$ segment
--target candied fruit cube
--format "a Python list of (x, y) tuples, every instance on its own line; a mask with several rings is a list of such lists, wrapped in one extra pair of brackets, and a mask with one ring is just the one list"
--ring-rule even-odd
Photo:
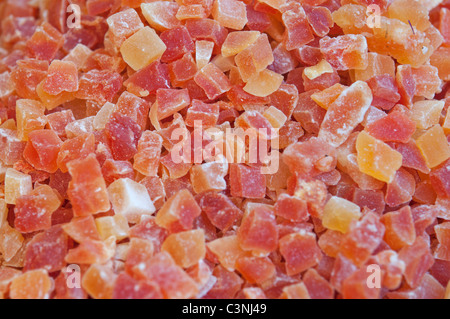
[(108, 138), (109, 143), (114, 159), (119, 160), (129, 160), (136, 154), (138, 142), (141, 136), (141, 128), (137, 123), (130, 118), (115, 111), (111, 117), (105, 128), (106, 137)]
[(408, 203), (412, 199), (416, 186), (415, 180), (414, 176), (409, 173), (405, 170), (401, 168), (397, 171), (393, 181), (387, 185), (385, 199), (387, 204), (391, 207), (396, 207), (402, 204)]
[(161, 33), (161, 40), (163, 41), (167, 48), (161, 58), (161, 62), (171, 62), (176, 60), (181, 57), (187, 53), (194, 51), (195, 48), (194, 43), (188, 30), (185, 26), (180, 26), (175, 28), (170, 29)]
[(150, 281), (140, 281), (134, 278), (125, 272), (121, 272), (117, 277), (114, 283), (114, 286), (112, 294), (112, 299), (162, 299), (163, 296), (158, 285)]
[(29, 59), (25, 60), (17, 60), (17, 66), (11, 71), (11, 79), (15, 85), (16, 92), (20, 97), (28, 99), (37, 99), (39, 98), (36, 92), (36, 86), (46, 77), (49, 64), (47, 61), (41, 61), (37, 59)]
[(249, 254), (241, 248), (238, 236), (234, 235), (229, 236), (225, 236), (211, 241), (206, 244), (208, 251), (215, 255), (218, 260), (223, 267), (229, 271), (234, 271), (236, 267), (236, 261), (241, 257)]
[(18, 198), (24, 195), (28, 195), (32, 190), (32, 185), (31, 176), (27, 174), (22, 173), (12, 168), (9, 168), (6, 170), (4, 183), (5, 187), (4, 193), (5, 199), (6, 204), (15, 204)]
[(142, 69), (161, 57), (164, 53), (166, 49), (166, 45), (164, 43), (156, 33), (155, 30), (149, 27), (145, 27), (138, 31), (126, 40), (124, 42), (120, 47), (120, 51), (125, 62), (132, 68), (137, 71)]
[(56, 211), (61, 204), (58, 194), (49, 185), (43, 185), (36, 188), (27, 195), (24, 195), (16, 199), (16, 205), (14, 210), (15, 216), (14, 224), (15, 228), (23, 233), (29, 233), (50, 228), (52, 224), (51, 219), (52, 213)]
[(39, 269), (26, 272), (16, 277), (12, 280), (9, 292), (11, 299), (48, 299), (53, 289), (53, 281), (46, 270), (43, 269)]
[(342, 239), (340, 247), (340, 253), (344, 256), (352, 261), (355, 265), (360, 266), (366, 262), (382, 241), (385, 231), (384, 225), (380, 222), (379, 217), (374, 212), (369, 212), (359, 221), (351, 225), (349, 232), (346, 233)]
[(99, 164), (93, 153), (84, 159), (70, 161), (72, 162), (67, 163), (68, 169), (72, 179), (69, 184), (67, 192), (69, 199), (70, 199), (75, 216), (84, 216), (108, 211), (110, 208), (110, 204), (106, 187)]
[(299, 48), (304, 45), (314, 40), (314, 36), (313, 31), (308, 21), (306, 13), (302, 6), (298, 3), (292, 2), (285, 5), (282, 9), (282, 22), (286, 28), (284, 31), (282, 38), (284, 45), (287, 50), (293, 50)]
[(339, 231), (343, 233), (347, 233), (349, 231), (351, 223), (359, 220), (361, 216), (360, 207), (357, 205), (345, 199), (339, 197), (333, 196), (328, 201), (324, 208), (324, 214), (323, 212), (322, 222), (323, 226), (329, 229)]
[(440, 119), (442, 110), (444, 109), (445, 101), (427, 100), (425, 101), (418, 101), (413, 104), (411, 108), (411, 119), (415, 122), (418, 129), (428, 129), (434, 125), (439, 124)]
[(278, 230), (276, 226), (275, 217), (274, 213), (269, 208), (262, 206), (256, 206), (248, 211), (244, 216), (237, 232), (239, 242), (242, 249), (252, 251), (254, 256), (266, 256), (277, 248), (278, 240)]
[(237, 260), (236, 264), (236, 268), (239, 273), (246, 279), (248, 283), (254, 283), (259, 284), (271, 279), (276, 275), (276, 271), (275, 266), (269, 258), (265, 257), (262, 258), (258, 257), (249, 257), (243, 256)]
[(219, 114), (220, 110), (218, 103), (210, 104), (206, 104), (201, 101), (197, 100), (193, 100), (191, 105), (188, 109), (186, 115), (185, 121), (187, 126), (194, 127), (200, 123), (203, 128), (212, 127), (216, 125), (219, 118)]
[(333, 73), (334, 71), (333, 67), (325, 60), (321, 60), (319, 63), (313, 66), (307, 67), (304, 69), (303, 73), (308, 79), (313, 80), (321, 76), (322, 74), (327, 73)]
[(245, 82), (253, 76), (264, 70), (268, 66), (273, 63), (274, 59), (273, 53), (269, 42), (267, 34), (260, 34), (253, 44), (250, 45), (235, 56), (235, 62), (243, 81)]
[(204, 90), (207, 97), (212, 100), (231, 89), (231, 84), (226, 76), (214, 63), (209, 63), (197, 72), (194, 78), (195, 83)]
[(416, 126), (414, 122), (404, 113), (399, 111), (393, 111), (387, 115), (373, 122), (368, 124), (366, 127), (367, 132), (372, 136), (384, 142), (396, 142), (407, 143), (415, 132), (416, 130)]
[(356, 141), (357, 155), (357, 160), (360, 171), (381, 181), (388, 183), (392, 182), (398, 169), (402, 166), (402, 155), (383, 142), (371, 136), (368, 133), (364, 132), (359, 133)]
[(411, 288), (415, 288), (419, 285), (427, 271), (430, 269), (434, 262), (434, 260), (429, 247), (425, 240), (421, 237), (417, 237), (415, 241), (412, 245), (406, 246), (401, 249), (399, 253), (399, 259), (405, 263), (406, 269), (405, 267), (404, 277), (406, 281)]
[(0, 230), (0, 251), (5, 261), (8, 262), (13, 261), (16, 255), (20, 253), (21, 248), (23, 247), (24, 238), (20, 232), (14, 228), (8, 225), (4, 225)]
[(89, 71), (81, 76), (79, 82), (79, 89), (76, 93), (76, 97), (80, 99), (93, 100), (102, 105), (106, 102), (112, 100), (115, 95), (120, 89), (122, 86), (122, 78), (120, 74), (110, 70), (98, 70), (94, 69)]
[(273, 93), (278, 90), (283, 81), (283, 76), (277, 73), (267, 69), (260, 72), (256, 75), (249, 78), (246, 84), (243, 88), (244, 91), (258, 97), (265, 97)]
[(125, 91), (122, 93), (117, 101), (114, 111), (130, 118), (140, 126), (143, 131), (146, 127), (147, 123), (147, 119), (150, 108), (150, 106), (148, 102), (140, 98), (135, 95)]
[(196, 229), (194, 230), (190, 230), (169, 235), (162, 244), (161, 250), (169, 253), (177, 264), (178, 265), (183, 268), (187, 268), (195, 265), (205, 257), (206, 250), (204, 230), (200, 229)]
[(399, 250), (405, 246), (411, 245), (415, 242), (416, 235), (410, 206), (406, 206), (399, 210), (394, 212), (390, 212), (383, 215), (380, 220), (384, 225), (386, 230), (384, 236), (384, 240), (391, 248), (395, 250)]
[(231, 164), (230, 169), (230, 182), (231, 192), (232, 196), (238, 197), (255, 198), (264, 198), (266, 193), (266, 180), (264, 176), (258, 167), (252, 167), (241, 164)]
[(182, 189), (168, 199), (157, 213), (155, 221), (157, 225), (166, 229), (172, 232), (177, 232), (192, 229), (194, 221), (201, 213), (201, 210), (191, 193), (186, 189)]
[(92, 264), (83, 275), (81, 283), (82, 287), (92, 298), (97, 299), (111, 299), (114, 287), (114, 283), (117, 277), (114, 273), (112, 269), (106, 265), (102, 265)]
[(95, 221), (98, 232), (102, 240), (106, 240), (112, 236), (116, 239), (117, 242), (129, 237), (129, 227), (127, 218), (121, 214), (117, 214), (113, 216), (98, 217)]
[(58, 154), (57, 161), (58, 168), (64, 173), (68, 171), (67, 167), (67, 163), (75, 159), (81, 159), (85, 158), (90, 154), (95, 152), (95, 138), (93, 134), (83, 134), (67, 140), (62, 143), (60, 150)]
[(191, 101), (190, 98), (188, 89), (167, 89), (161, 88), (156, 91), (156, 102), (158, 107), (157, 114), (158, 120), (164, 119), (183, 109), (189, 105)]
[(380, 295), (380, 287), (372, 287), (367, 284), (369, 281), (369, 277), (371, 273), (366, 270), (363, 266), (362, 268), (356, 271), (344, 280), (342, 284), (342, 295), (343, 299), (379, 299)]
[(320, 92), (316, 92), (311, 95), (311, 99), (315, 102), (321, 107), (325, 109), (328, 109), (331, 104), (342, 94), (347, 87), (338, 83)]
[(307, 206), (307, 202), (298, 198), (294, 196), (291, 196), (287, 194), (281, 194), (278, 198), (274, 206), (274, 211), (276, 215), (284, 218), (293, 222), (303, 222), (309, 220), (309, 215)]
[(157, 89), (170, 87), (169, 77), (169, 73), (167, 64), (160, 63), (159, 61), (155, 61), (146, 67), (140, 70), (129, 77), (124, 83), (127, 88), (129, 92), (141, 97), (144, 97), (155, 93)]
[(260, 35), (260, 32), (256, 31), (238, 31), (229, 33), (222, 46), (221, 49), (222, 56), (227, 57), (233, 56), (239, 53), (256, 42)]
[(94, 219), (91, 215), (83, 217), (76, 217), (72, 219), (69, 223), (63, 225), (62, 228), (72, 239), (79, 243), (90, 240), (95, 241), (99, 241), (100, 237)]
[(222, 26), (228, 28), (238, 30), (242, 30), (248, 21), (246, 13), (246, 7), (244, 3), (240, 1), (234, 0), (214, 0), (212, 11), (212, 15), (217, 22)]
[(441, 164), (447, 160), (450, 156), (450, 147), (446, 137), (442, 128), (438, 123), (429, 129), (417, 139), (416, 144), (425, 159), (426, 163), (429, 168), (433, 168)]
[(190, 173), (190, 177), (192, 184), (194, 190), (197, 194), (206, 191), (213, 190), (218, 191), (225, 190), (227, 185), (224, 178), (228, 171), (228, 164), (221, 162), (211, 162), (192, 166)]
[(28, 134), (33, 131), (43, 129), (45, 126), (47, 121), (44, 115), (45, 107), (39, 101), (33, 100), (20, 99), (16, 101), (16, 114), (17, 132), (18, 138), (24, 141), (28, 141)]
[(395, 104), (399, 102), (401, 97), (398, 91), (399, 91), (398, 87), (393, 77), (388, 74), (381, 75), (377, 75), (369, 79), (367, 82), (372, 91), (373, 97), (372, 105), (376, 107), (380, 108), (384, 110), (389, 110), (393, 108)]
[(78, 90), (78, 71), (76, 66), (73, 62), (69, 62), (54, 60), (50, 65), (48, 69), (48, 73), (46, 78), (43, 83), (43, 90), (47, 93), (53, 95), (57, 95), (63, 92), (74, 92)]
[(134, 158), (133, 168), (142, 174), (146, 176), (156, 176), (158, 168), (162, 145), (162, 140), (161, 136), (153, 132), (145, 131), (140, 138), (138, 143), (137, 152)]
[(109, 31), (113, 36), (113, 40), (117, 46), (120, 46), (125, 40), (144, 27), (144, 25), (141, 20), (137, 12), (133, 9), (128, 9), (116, 13), (108, 17), (106, 21), (109, 27)]
[(364, 116), (368, 110), (372, 101), (372, 94), (369, 87), (365, 82), (357, 81), (341, 93), (341, 94), (329, 107), (321, 125), (318, 136), (332, 145), (336, 147), (342, 145), (350, 135), (356, 126), (364, 120)]
[(400, 103), (408, 107), (410, 107), (412, 103), (412, 98), (414, 97), (416, 90), (416, 85), (411, 66), (409, 65), (400, 65), (397, 67), (396, 80), (397, 86), (398, 86), (401, 99), (400, 98)]
[(32, 36), (27, 42), (26, 45), (31, 54), (38, 59), (42, 60), (46, 60), (50, 61), (54, 58), (58, 51), (63, 45), (64, 41), (63, 35), (55, 28), (48, 22), (45, 22), (36, 28), (36, 30)]
[(154, 213), (155, 209), (146, 188), (142, 185), (128, 178), (122, 178), (113, 182), (108, 188), (109, 197), (111, 201), (115, 213), (125, 216), (130, 223), (138, 223), (142, 215), (150, 215)]
[(199, 70), (203, 68), (205, 65), (209, 63), (213, 52), (214, 44), (212, 41), (201, 40), (197, 40), (195, 44), (196, 44), (195, 50), (196, 54), (196, 58), (195, 58), (197, 66)]
[(441, 81), (439, 77), (438, 70), (436, 67), (429, 65), (423, 65), (418, 68), (413, 68), (412, 71), (414, 80), (416, 84), (416, 95), (419, 96), (424, 97), (428, 99), (433, 99), (436, 93), (439, 93), (441, 90)]
[(334, 296), (334, 291), (332, 287), (328, 281), (323, 277), (314, 269), (309, 269), (304, 275), (302, 279), (307, 289), (308, 293), (312, 299), (332, 299)]
[(240, 209), (224, 194), (212, 191), (207, 191), (209, 192), (204, 192), (196, 196), (196, 199), (201, 209), (206, 215), (212, 224), (216, 227), (225, 232), (230, 228), (242, 217), (242, 213)]
[(361, 35), (356, 35), (348, 34), (333, 38), (325, 37), (320, 40), (320, 48), (326, 60), (337, 70), (347, 70), (352, 69), (365, 70), (368, 66), (368, 50), (366, 38)]
[(440, 47), (440, 48), (436, 50), (432, 56), (430, 58), (430, 63), (431, 65), (436, 67), (439, 71), (439, 77), (444, 81), (449, 81), (450, 79), (450, 48), (444, 47)]
[(438, 225), (434, 226), (434, 231), (435, 229), (437, 240), (438, 238), (439, 243), (434, 254), (435, 258), (437, 258), (443, 260), (450, 261), (450, 224), (449, 222), (445, 222)]
[(178, 3), (174, 2), (164, 1), (155, 1), (148, 3), (142, 3), (141, 5), (142, 13), (150, 26), (158, 31), (163, 31), (174, 28), (180, 25), (180, 21), (175, 17), (179, 7)]
[(26, 161), (31, 164), (34, 168), (51, 173), (55, 173), (58, 168), (57, 159), (62, 143), (60, 139), (54, 131), (50, 130), (36, 130), (29, 133), (29, 140), (25, 147), (23, 155)]
[(279, 249), (282, 256), (284, 257), (287, 275), (291, 276), (302, 272), (318, 264), (322, 255), (316, 241), (316, 237), (314, 233), (303, 230), (299, 232), (286, 235), (279, 240)]

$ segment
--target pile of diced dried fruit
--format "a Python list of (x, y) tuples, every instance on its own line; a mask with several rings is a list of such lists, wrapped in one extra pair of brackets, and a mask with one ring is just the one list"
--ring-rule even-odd
[[(450, 297), (450, 12), (450, 0), (76, 0), (3, 0), (0, 9), (0, 298), (439, 298)], [(231, 134), (239, 130), (245, 134), (242, 139)]]

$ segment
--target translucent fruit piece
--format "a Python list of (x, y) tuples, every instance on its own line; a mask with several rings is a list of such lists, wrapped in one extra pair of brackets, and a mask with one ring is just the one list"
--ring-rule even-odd
[(339, 197), (333, 196), (328, 201), (324, 208), (324, 211), (322, 221), (323, 226), (327, 228), (345, 233), (349, 232), (350, 224), (354, 221), (358, 221), (361, 216), (360, 208), (355, 204), (345, 199)]
[(411, 108), (411, 119), (415, 122), (417, 129), (428, 129), (434, 125), (439, 124), (440, 117), (445, 105), (445, 101), (428, 100), (423, 101), (418, 101), (413, 104)]
[(415, 169), (426, 174), (428, 174), (430, 170), (427, 166), (424, 158), (416, 144), (414, 140), (412, 140), (405, 144), (399, 143), (393, 143), (389, 145), (401, 154), (403, 158), (402, 162), (402, 166)]
[(206, 215), (213, 225), (221, 230), (226, 231), (238, 221), (242, 215), (242, 211), (224, 194), (212, 191), (207, 191), (209, 192), (204, 192), (196, 196), (196, 199), (201, 209)]
[(174, 87), (179, 87), (187, 81), (193, 79), (197, 72), (197, 66), (193, 58), (191, 53), (186, 53), (183, 57), (173, 62), (169, 63), (169, 68), (168, 66), (170, 77), (170, 81)]
[(79, 89), (76, 93), (76, 97), (80, 99), (89, 99), (93, 100), (102, 105), (106, 102), (112, 100), (115, 95), (120, 89), (122, 86), (122, 78), (120, 74), (113, 71), (107, 70), (98, 70), (94, 69), (89, 71), (85, 73), (80, 77), (79, 84)]
[(46, 270), (40, 269), (38, 270), (33, 270), (25, 273), (19, 276), (14, 278), (11, 283), (10, 290), (10, 295), (11, 299), (48, 299), (50, 295), (53, 288), (53, 280), (48, 274)]
[(100, 166), (94, 155), (90, 155), (86, 158), (81, 160), (73, 160), (67, 164), (69, 172), (72, 177), (68, 188), (67, 193), (72, 205), (75, 216), (84, 216), (108, 211), (110, 209), (110, 205), (105, 183), (101, 171)]
[(150, 108), (150, 104), (145, 100), (140, 98), (135, 95), (125, 91), (120, 96), (115, 106), (114, 111), (130, 118), (140, 126), (143, 131), (146, 128), (148, 120), (147, 118)]
[(411, 245), (414, 243), (416, 236), (413, 220), (410, 207), (408, 206), (394, 212), (390, 212), (383, 215), (380, 220), (385, 226), (386, 230), (384, 236), (384, 241), (394, 250), (399, 250), (405, 246)]
[(75, 119), (72, 111), (70, 110), (63, 110), (63, 111), (51, 113), (46, 116), (47, 122), (48, 125), (51, 130), (55, 131), (60, 138), (65, 138), (66, 134), (65, 130), (66, 126), (75, 121)]
[(32, 190), (32, 185), (31, 176), (27, 174), (22, 173), (12, 168), (9, 168), (6, 170), (4, 184), (5, 182), (5, 188), (4, 192), (5, 196), (5, 202), (8, 204), (16, 204), (16, 200), (21, 196), (29, 194)]
[(14, 222), (15, 228), (23, 233), (27, 233), (47, 229), (51, 227), (51, 219), (52, 213), (58, 209), (61, 203), (57, 193), (48, 185), (43, 185), (36, 188), (27, 195), (24, 195), (16, 199), (15, 216), (15, 220)]
[(417, 146), (425, 159), (426, 163), (429, 168), (433, 168), (439, 165), (445, 161), (450, 157), (450, 147), (446, 137), (442, 128), (439, 124), (436, 124), (419, 137), (416, 142)]
[(0, 251), (5, 261), (8, 262), (12, 261), (15, 257), (21, 250), (23, 246), (24, 238), (20, 232), (14, 228), (10, 226), (5, 224), (0, 229)]
[(389, 6), (388, 11), (389, 17), (393, 19), (397, 19), (405, 23), (410, 23), (420, 31), (425, 31), (430, 25), (428, 11), (424, 5), (419, 1), (396, 0)]
[(36, 87), (46, 76), (49, 64), (47, 61), (42, 61), (35, 59), (29, 59), (25, 60), (20, 60), (16, 62), (17, 66), (12, 70), (11, 75), (11, 81), (15, 84), (16, 92), (18, 96), (26, 99), (38, 99), (38, 96), (36, 92)]
[(357, 154), (357, 160), (360, 171), (373, 177), (381, 181), (389, 183), (393, 181), (396, 172), (402, 165), (402, 155), (398, 152), (389, 147), (389, 146), (381, 141), (376, 139), (364, 131), (359, 134), (356, 142)]
[(210, 104), (206, 104), (201, 101), (197, 100), (193, 100), (191, 106), (188, 108), (185, 121), (187, 126), (194, 127), (200, 123), (203, 128), (214, 127), (217, 123), (219, 116), (220, 109), (218, 103)]
[(435, 258), (437, 258), (443, 260), (450, 261), (450, 224), (449, 222), (445, 222), (435, 226), (434, 229), (436, 233), (436, 236), (439, 242), (439, 245), (438, 245), (434, 254)]
[(235, 57), (235, 62), (243, 81), (245, 82), (253, 76), (264, 70), (268, 66), (274, 62), (274, 58), (267, 34), (261, 34), (252, 45), (249, 46), (245, 49), (238, 53)]
[(91, 215), (83, 217), (77, 217), (73, 218), (70, 222), (62, 226), (62, 228), (75, 242), (81, 243), (85, 241), (99, 241), (100, 237), (94, 219)]
[(326, 230), (320, 237), (318, 241), (318, 245), (326, 255), (334, 258), (338, 256), (340, 248), (340, 245), (344, 234), (338, 231), (328, 230)]
[(382, 75), (377, 75), (371, 78), (367, 82), (371, 89), (373, 96), (373, 100), (372, 105), (376, 107), (380, 108), (384, 110), (389, 110), (393, 108), (399, 101), (401, 97), (396, 83), (393, 77), (387, 74)]
[(238, 31), (229, 33), (222, 46), (221, 49), (222, 56), (226, 57), (233, 56), (239, 53), (256, 42), (261, 32), (255, 31)]
[(161, 250), (169, 253), (172, 257), (176, 263), (178, 265), (183, 268), (187, 268), (195, 265), (201, 260), (205, 257), (206, 250), (205, 245), (205, 239), (204, 230), (200, 229), (186, 231), (173, 234), (169, 235), (163, 243), (161, 249)]
[(262, 283), (274, 277), (276, 273), (275, 266), (270, 260), (269, 258), (245, 257), (245, 256), (238, 259), (236, 264), (236, 268), (239, 273), (246, 279), (248, 283)]
[(102, 240), (106, 240), (111, 237), (114, 237), (117, 242), (129, 237), (129, 228), (128, 221), (125, 216), (120, 214), (117, 214), (113, 216), (98, 217), (95, 221), (99, 234)]
[(90, 154), (95, 152), (95, 138), (93, 134), (83, 134), (70, 139), (68, 139), (62, 143), (60, 150), (58, 154), (57, 163), (59, 169), (64, 173), (68, 171), (67, 167), (67, 163), (75, 159), (81, 159), (85, 158)]
[(112, 183), (108, 188), (109, 197), (111, 201), (114, 210), (116, 214), (124, 215), (130, 223), (138, 223), (142, 215), (150, 215), (154, 213), (155, 209), (147, 191), (144, 186), (128, 178), (121, 178)]
[(90, 266), (88, 270), (84, 274), (82, 278), (82, 287), (92, 298), (97, 299), (110, 299), (112, 296), (115, 281), (117, 276), (109, 266), (105, 265), (99, 265), (95, 264)]
[(116, 281), (115, 279), (112, 295), (112, 299), (162, 299), (163, 296), (158, 285), (150, 281), (141, 281), (137, 280), (125, 272), (123, 272), (118, 275)]
[(378, 299), (380, 295), (380, 288), (376, 287), (375, 288), (371, 287), (367, 284), (370, 273), (363, 267), (361, 269), (356, 271), (344, 280), (342, 284), (342, 293), (343, 299)]
[(332, 299), (334, 296), (334, 290), (328, 281), (322, 276), (314, 269), (309, 269), (304, 275), (302, 279), (307, 289), (308, 293), (312, 299)]
[(186, 188), (178, 192), (168, 199), (161, 209), (157, 213), (155, 222), (160, 226), (172, 232), (177, 232), (192, 229), (194, 220), (201, 214), (201, 210), (192, 195)]
[(260, 168), (256, 167), (251, 167), (241, 164), (231, 164), (230, 169), (230, 182), (231, 192), (232, 196), (238, 197), (255, 198), (264, 198), (266, 193), (266, 181), (264, 175), (261, 174)]
[(245, 250), (251, 250), (254, 256), (265, 256), (276, 249), (278, 241), (278, 232), (275, 221), (275, 216), (271, 210), (264, 206), (256, 206), (248, 211), (244, 216), (242, 220), (241, 225), (237, 232), (238, 239), (241, 247)]
[(141, 136), (141, 129), (139, 125), (129, 117), (116, 112), (112, 114), (110, 119), (105, 128), (105, 131), (113, 157), (117, 160), (129, 160), (136, 154), (138, 142)]
[(275, 214), (288, 220), (295, 222), (300, 222), (309, 220), (309, 215), (307, 206), (307, 202), (304, 201), (294, 196), (291, 196), (287, 194), (281, 194), (278, 198), (275, 204), (274, 209)]
[(368, 52), (368, 67), (364, 70), (351, 70), (349, 74), (353, 74), (356, 81), (366, 81), (374, 77), (379, 76), (386, 75), (392, 78), (395, 78), (396, 70), (395, 63), (393, 59), (389, 56), (380, 54), (373, 52)]
[(221, 265), (223, 267), (229, 271), (235, 271), (236, 263), (239, 258), (249, 254), (241, 248), (238, 237), (235, 235), (230, 236), (225, 236), (214, 240), (207, 243), (208, 252), (211, 252), (217, 259)]
[(180, 22), (175, 16), (178, 10), (179, 6), (176, 2), (160, 1), (155, 1), (150, 3), (142, 3), (141, 5), (142, 13), (150, 26), (158, 31), (163, 31), (174, 28), (180, 25)]
[(368, 51), (366, 38), (361, 35), (347, 35), (339, 36), (335, 38), (329, 38), (327, 37), (320, 40), (320, 47), (325, 59), (337, 70), (345, 70), (354, 69), (365, 70), (368, 66)]
[(212, 15), (214, 18), (221, 26), (237, 30), (242, 30), (247, 22), (246, 8), (245, 4), (239, 1), (235, 0), (215, 0), (212, 9)]
[(125, 62), (136, 71), (142, 69), (161, 57), (166, 50), (166, 46), (164, 43), (152, 28), (148, 27), (145, 27), (138, 31), (125, 41), (120, 48), (120, 51)]
[(325, 109), (328, 109), (331, 104), (336, 100), (347, 87), (338, 83), (320, 92), (313, 93), (310, 98), (315, 102), (321, 107)]
[(396, 142), (407, 143), (415, 132), (416, 130), (416, 125), (405, 113), (397, 111), (393, 111), (387, 115), (367, 125), (366, 128), (367, 132), (374, 137), (384, 142)]
[(84, 240), (77, 246), (69, 251), (65, 257), (65, 261), (70, 264), (104, 264), (114, 256), (116, 247), (116, 242), (114, 237), (111, 237), (104, 241)]
[(72, 62), (67, 62), (55, 60), (50, 64), (48, 71), (47, 77), (43, 83), (43, 90), (47, 93), (53, 95), (57, 95), (63, 92), (74, 92), (78, 90), (78, 71), (76, 65)]
[(141, 97), (144, 97), (155, 93), (157, 89), (162, 88), (169, 88), (170, 86), (168, 66), (158, 61), (155, 61), (146, 67), (142, 69), (135, 73), (126, 80), (124, 84), (129, 92)]
[(133, 168), (142, 174), (146, 176), (156, 176), (159, 164), (159, 159), (161, 154), (162, 142), (162, 138), (157, 134), (153, 132), (145, 131), (142, 135), (138, 142), (137, 152), (134, 158)]
[(198, 165), (194, 165), (191, 169), (190, 173), (190, 177), (194, 191), (198, 194), (206, 191), (213, 190), (218, 191), (225, 190), (227, 186), (224, 178), (228, 171), (228, 164), (221, 162), (211, 162)]
[(340, 247), (340, 251), (344, 256), (352, 261), (356, 265), (361, 265), (365, 263), (382, 241), (385, 230), (384, 225), (379, 221), (379, 217), (375, 213), (369, 212), (362, 219), (351, 226), (350, 230), (343, 238)]
[(450, 171), (449, 166), (450, 168), (450, 161), (446, 161), (445, 163), (433, 170), (431, 174), (430, 175), (431, 184), (438, 195), (443, 198), (450, 198), (450, 185), (449, 181), (450, 181), (449, 177)]
[(202, 40), (197, 40), (195, 44), (196, 44), (195, 53), (196, 51), (196, 61), (197, 67), (200, 71), (204, 66), (210, 62), (213, 51), (214, 46), (214, 42), (210, 41)]
[(253, 95), (260, 97), (264, 97), (269, 95), (273, 93), (278, 90), (283, 81), (283, 76), (267, 69), (265, 69), (256, 75), (249, 78), (246, 84), (243, 88), (244, 91)]
[(144, 27), (144, 26), (137, 12), (133, 9), (127, 9), (109, 16), (106, 21), (109, 27), (109, 32), (113, 35), (112, 39), (118, 48), (125, 40)]
[(280, 239), (279, 246), (280, 253), (285, 258), (286, 272), (288, 276), (291, 276), (300, 273), (318, 264), (321, 258), (321, 252), (319, 247), (317, 245), (315, 233), (304, 231), (300, 232), (294, 233), (285, 236)]
[(68, 249), (69, 242), (68, 237), (64, 232), (60, 226), (55, 226), (34, 236), (32, 240), (27, 245), (25, 252), (25, 261), (24, 268), (25, 270), (44, 269), (51, 273), (62, 269), (66, 264), (64, 259)]
[(428, 99), (433, 99), (436, 93), (439, 93), (441, 89), (441, 80), (439, 77), (438, 69), (436, 67), (429, 65), (423, 65), (418, 68), (413, 68), (412, 71), (414, 80), (416, 84), (416, 95), (419, 96), (424, 97)]
[(234, 298), (243, 285), (243, 280), (237, 273), (229, 271), (220, 265), (214, 268), (213, 275), (218, 279), (214, 285), (208, 293), (203, 298), (210, 299), (229, 299)]
[(318, 136), (332, 145), (336, 147), (344, 143), (357, 125), (363, 121), (365, 114), (369, 108), (372, 101), (372, 94), (370, 88), (365, 82), (357, 81), (348, 88), (330, 105), (320, 128)]
[(197, 85), (203, 89), (208, 98), (212, 100), (218, 97), (222, 94), (228, 91), (231, 87), (230, 83), (228, 79), (222, 71), (216, 66), (211, 62), (204, 67), (195, 75), (194, 80), (197, 84)]
[(163, 41), (167, 48), (161, 58), (161, 62), (171, 62), (176, 60), (182, 57), (185, 53), (193, 52), (195, 48), (194, 43), (188, 30), (185, 26), (180, 26), (175, 28), (170, 29), (161, 33), (161, 40)]
[(435, 67), (438, 68), (439, 72), (439, 77), (444, 81), (449, 81), (450, 79), (450, 48), (444, 47), (440, 47), (442, 48), (437, 49), (434, 53), (430, 58), (430, 64)]
[(425, 240), (421, 237), (417, 237), (415, 242), (412, 245), (403, 247), (399, 253), (399, 259), (405, 263), (406, 269), (405, 267), (404, 277), (409, 286), (413, 288), (417, 287), (419, 285), (427, 271), (430, 269), (434, 262), (434, 260), (429, 247)]
[(445, 289), (434, 277), (427, 273), (423, 277), (420, 283), (415, 289), (411, 289), (408, 287), (403, 287), (395, 291), (391, 292), (387, 294), (388, 298), (393, 299), (442, 299), (445, 293)]
[(33, 100), (20, 99), (16, 101), (16, 116), (17, 132), (18, 138), (24, 141), (28, 141), (28, 134), (35, 130), (39, 130), (45, 128), (46, 120), (44, 116), (45, 107), (39, 101)]
[(156, 91), (156, 102), (158, 107), (157, 114), (158, 120), (164, 119), (183, 109), (189, 105), (191, 100), (190, 101), (189, 91), (186, 89), (165, 89), (161, 88)]
[(311, 298), (306, 287), (303, 282), (302, 282), (291, 285), (290, 285), (283, 287), (281, 296), (279, 297), (282, 299), (311, 299)]
[(387, 185), (386, 192), (386, 203), (391, 207), (396, 207), (402, 204), (408, 203), (412, 198), (415, 192), (416, 184), (414, 177), (404, 169), (402, 168), (398, 170), (393, 181)]
[(310, 25), (308, 21), (307, 16), (305, 11), (301, 5), (297, 3), (289, 3), (283, 8), (282, 17), (282, 21), (286, 28), (283, 34), (283, 42), (287, 50), (292, 50), (300, 47), (314, 40), (314, 35)]
[(192, 298), (197, 294), (198, 290), (197, 284), (183, 270), (183, 269), (176, 264), (171, 255), (166, 252), (161, 252), (152, 257), (145, 265), (142, 275), (159, 285), (164, 297), (170, 299), (179, 299)]
[(63, 45), (64, 39), (61, 33), (50, 24), (47, 21), (38, 26), (35, 32), (31, 38), (27, 42), (27, 47), (34, 57), (41, 60), (52, 60), (55, 56), (57, 52)]

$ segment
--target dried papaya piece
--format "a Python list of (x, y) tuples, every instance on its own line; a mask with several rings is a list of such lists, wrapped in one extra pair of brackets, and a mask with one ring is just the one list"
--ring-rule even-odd
[(10, 291), (10, 295), (11, 299), (49, 299), (51, 293), (53, 289), (53, 281), (46, 270), (39, 269), (30, 271), (29, 271), (19, 276), (14, 278), (11, 283)]

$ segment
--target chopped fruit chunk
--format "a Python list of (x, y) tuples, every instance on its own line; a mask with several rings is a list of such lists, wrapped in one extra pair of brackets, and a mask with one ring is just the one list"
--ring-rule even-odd
[(283, 76), (267, 69), (265, 69), (256, 75), (248, 79), (247, 83), (243, 88), (244, 91), (255, 96), (264, 97), (268, 96), (278, 90), (283, 80)]
[(10, 295), (11, 299), (47, 299), (49, 298), (53, 288), (53, 281), (46, 271), (42, 269), (32, 270), (14, 278), (11, 283), (10, 291)]
[(337, 70), (347, 70), (352, 69), (365, 70), (368, 66), (368, 51), (366, 38), (361, 35), (345, 35), (334, 38), (330, 38), (326, 37), (320, 40), (320, 45), (321, 51), (324, 55), (325, 59)]
[(425, 159), (426, 163), (429, 168), (433, 168), (439, 165), (445, 161), (450, 157), (450, 146), (445, 135), (443, 130), (441, 126), (437, 124), (432, 127), (423, 134), (417, 139), (416, 143), (422, 154)]
[(385, 230), (384, 238), (385, 242), (394, 250), (399, 250), (403, 247), (414, 243), (416, 235), (412, 216), (410, 207), (408, 206), (394, 212), (390, 212), (382, 216), (380, 220), (385, 226), (386, 232)]
[(257, 198), (264, 198), (266, 193), (266, 180), (264, 176), (260, 173), (260, 168), (256, 167), (252, 167), (241, 164), (231, 164), (230, 169), (230, 176), (231, 194), (236, 197)]
[(242, 30), (247, 22), (246, 7), (244, 3), (236, 0), (215, 0), (212, 9), (212, 14), (214, 18), (221, 26), (237, 30)]
[(177, 264), (183, 268), (187, 268), (195, 265), (201, 260), (205, 257), (206, 250), (205, 245), (204, 231), (200, 229), (185, 231), (169, 235), (165, 240), (162, 245), (161, 250), (169, 253)]
[(361, 216), (360, 208), (355, 204), (345, 199), (333, 196), (328, 201), (324, 208), (324, 212), (322, 222), (323, 226), (327, 228), (345, 233), (349, 232), (350, 224), (354, 221), (358, 221)]

